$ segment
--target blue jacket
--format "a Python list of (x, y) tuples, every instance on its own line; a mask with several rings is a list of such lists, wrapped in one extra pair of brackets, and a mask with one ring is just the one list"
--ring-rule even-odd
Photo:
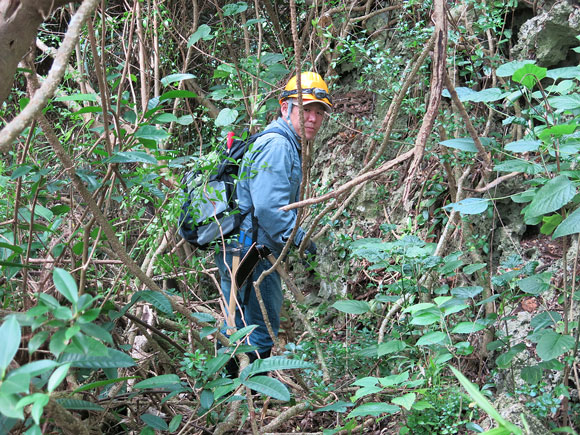
[[(277, 133), (265, 134), (257, 139), (245, 156), (239, 173), (240, 177), (236, 188), (241, 214), (247, 213), (240, 229), (246, 233), (252, 233), (252, 205), (254, 208), (254, 214), (258, 224), (258, 244), (263, 244), (278, 256), (289, 238), (296, 223), (297, 217), (297, 210), (283, 211), (280, 208), (291, 203), (298, 201), (302, 176), (301, 145), (294, 128), (287, 124), (282, 118), (278, 118), (266, 127), (266, 132), (274, 126), (288, 134), (291, 141)], [(303, 229), (299, 228), (294, 240), (295, 246), (299, 245), (305, 234)]]

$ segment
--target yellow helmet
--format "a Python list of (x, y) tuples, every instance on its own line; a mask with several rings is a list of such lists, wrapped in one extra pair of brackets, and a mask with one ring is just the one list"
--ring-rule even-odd
[[(327, 84), (325, 82), (319, 74), (314, 72), (303, 72), (301, 75), (301, 83), (303, 104), (308, 104), (314, 102), (318, 102), (322, 103), (327, 111), (331, 111), (333, 106), (332, 101)], [(287, 99), (293, 96), (296, 98), (298, 93), (297, 86), (297, 76), (295, 76), (290, 79), (280, 97), (280, 104)]]

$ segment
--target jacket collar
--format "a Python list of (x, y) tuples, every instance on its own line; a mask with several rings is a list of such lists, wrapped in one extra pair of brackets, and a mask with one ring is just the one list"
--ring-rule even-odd
[(274, 125), (282, 130), (286, 131), (289, 133), (288, 135), (293, 141), (298, 150), (301, 150), (301, 143), (298, 135), (295, 130), (293, 126), (285, 121), (281, 116), (270, 125), (274, 126)]

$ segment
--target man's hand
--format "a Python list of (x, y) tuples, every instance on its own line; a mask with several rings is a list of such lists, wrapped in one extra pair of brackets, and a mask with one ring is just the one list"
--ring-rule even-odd
[(309, 239), (308, 244), (305, 248), (304, 251), (310, 258), (310, 260), (314, 260), (316, 256), (317, 252), (317, 248), (315, 243), (311, 240), (310, 241)]

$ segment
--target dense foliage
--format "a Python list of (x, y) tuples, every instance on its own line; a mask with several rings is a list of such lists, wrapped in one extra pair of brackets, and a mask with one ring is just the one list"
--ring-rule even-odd
[[(68, 4), (49, 15), (39, 30), (35, 52), (23, 58), (10, 95), (0, 108), (4, 128), (0, 133), (0, 209), (6, 219), (0, 223), (0, 433), (47, 433), (274, 433), (540, 433), (547, 428), (572, 433), (580, 426), (577, 355), (580, 329), (576, 288), (580, 223), (577, 192), (580, 114), (580, 68), (572, 61), (547, 66), (531, 56), (516, 59), (512, 52), (523, 18), (546, 12), (518, 1), (338, 1), (314, 2), (145, 0), (132, 2), (110, 1), (90, 15), (55, 93), (7, 143), (7, 128), (43, 92), (76, 8)], [(257, 131), (278, 114), (278, 93), (289, 76), (300, 70), (317, 70), (330, 82), (336, 107), (317, 143), (304, 148), (304, 199), (315, 198), (301, 207), (300, 220), (321, 248), (318, 263), (308, 263), (296, 252), (287, 260), (300, 287), (311, 294), (302, 302), (289, 294), (275, 356), (249, 364), (243, 339), (254, 328), (251, 324), (227, 337), (220, 333), (224, 318), (212, 252), (191, 249), (176, 236), (183, 176), (190, 168), (212, 170), (228, 132)], [(227, 378), (225, 367), (234, 357), (242, 368), (238, 378)], [(521, 405), (514, 417), (503, 414), (504, 402)], [(319, 298), (315, 289), (332, 289), (330, 298)], [(533, 244), (531, 250), (516, 238), (524, 236)]]

